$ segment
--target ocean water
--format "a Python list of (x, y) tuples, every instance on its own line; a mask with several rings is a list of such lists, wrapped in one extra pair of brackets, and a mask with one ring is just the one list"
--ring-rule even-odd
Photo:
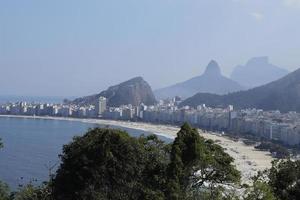
[(69, 99), (73, 99), (75, 97), (56, 97), (38, 96), (25, 96), (7, 95), (0, 95), (0, 104), (6, 103), (9, 102), (21, 102), (19, 101), (27, 102), (31, 102), (48, 103), (62, 103), (65, 98)]
[[(35, 184), (39, 184), (44, 181), (48, 180), (49, 168), (59, 162), (59, 158), (58, 156), (62, 151), (62, 146), (70, 142), (74, 136), (82, 135), (89, 129), (100, 125), (71, 121), (36, 119), (12, 118), (0, 117), (0, 137), (4, 144), (4, 148), (0, 150), (0, 179), (8, 184), (13, 190), (17, 189), (19, 185), (25, 184), (30, 181)], [(151, 133), (138, 130), (113, 126), (109, 127), (126, 130), (131, 136), (138, 136), (142, 134), (146, 135)], [(160, 138), (166, 141), (170, 141), (169, 139), (161, 137)], [(55, 168), (51, 172), (55, 172)]]

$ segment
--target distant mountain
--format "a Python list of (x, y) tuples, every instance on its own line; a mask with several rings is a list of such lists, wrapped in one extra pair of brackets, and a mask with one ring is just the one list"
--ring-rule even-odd
[(240, 65), (235, 68), (231, 75), (231, 78), (240, 84), (246, 87), (251, 88), (258, 86), (260, 86), (278, 79), (281, 78), (289, 73), (287, 70), (281, 68), (274, 65), (270, 63), (268, 57), (257, 57), (250, 59), (244, 66)]
[(238, 82), (233, 81), (228, 78), (224, 77), (221, 73), (220, 67), (216, 61), (212, 60), (208, 65), (204, 73), (200, 76), (198, 76), (184, 82), (173, 85), (172, 86), (157, 90), (154, 92), (157, 98), (164, 99), (170, 97), (181, 96), (182, 98), (186, 98), (191, 96), (199, 92), (206, 92), (218, 94), (225, 94), (230, 92), (242, 90), (244, 88), (237, 83)]
[(224, 106), (233, 105), (237, 108), (255, 108), (267, 110), (279, 110), (283, 112), (294, 111), (300, 112), (300, 69), (295, 71), (278, 80), (262, 86), (258, 87), (245, 91), (237, 92), (225, 95), (216, 95), (205, 93), (199, 93), (181, 103), (181, 106), (189, 105), (190, 106), (196, 107), (197, 105), (204, 104), (215, 107), (220, 106)]
[(109, 87), (107, 90), (101, 92), (101, 93), (93, 95), (75, 99), (75, 100), (71, 102), (80, 105), (82, 105), (95, 104), (96, 100), (101, 96), (106, 97), (108, 100), (108, 106), (117, 106), (131, 104), (135, 106), (140, 105), (138, 104), (143, 103), (147, 105), (152, 105), (156, 103), (156, 100), (151, 88), (147, 82), (141, 77), (137, 77), (127, 81), (114, 86)]

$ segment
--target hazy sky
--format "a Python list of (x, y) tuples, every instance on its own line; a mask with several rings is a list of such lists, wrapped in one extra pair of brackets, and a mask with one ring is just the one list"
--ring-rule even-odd
[(244, 64), (250, 57), (268, 55), (272, 63), (292, 71), (300, 67), (300, 0), (117, 0), (51, 0), (47, 1), (33, 0), (0, 0), (0, 95), (13, 94), (22, 95), (77, 96), (89, 94), (101, 91), (109, 86), (136, 76), (143, 76), (151, 85), (153, 89), (159, 88), (201, 74), (209, 61), (214, 58), (221, 66), (224, 74), (229, 75), (234, 67), (238, 64)]

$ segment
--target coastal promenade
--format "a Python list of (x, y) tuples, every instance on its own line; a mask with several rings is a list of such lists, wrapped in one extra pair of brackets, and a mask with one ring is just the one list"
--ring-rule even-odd
[[(273, 159), (269, 152), (256, 150), (253, 146), (244, 144), (241, 140), (235, 141), (224, 135), (218, 133), (212, 132), (205, 132), (199, 128), (200, 135), (207, 139), (211, 139), (224, 148), (226, 152), (234, 158), (237, 169), (241, 171), (242, 177), (242, 183), (249, 183), (252, 176), (256, 175), (258, 171), (266, 169), (271, 167), (271, 163)], [(166, 137), (171, 139), (175, 138), (178, 131), (179, 131), (180, 127), (167, 125), (161, 125), (139, 122), (120, 121), (97, 119), (88, 119), (76, 118), (41, 116), (34, 116), (12, 115), (0, 115), (0, 117), (23, 118), (35, 119), (54, 120), (77, 121), (85, 123), (98, 124), (110, 126), (117, 126), (139, 130), (150, 132), (154, 134)]]

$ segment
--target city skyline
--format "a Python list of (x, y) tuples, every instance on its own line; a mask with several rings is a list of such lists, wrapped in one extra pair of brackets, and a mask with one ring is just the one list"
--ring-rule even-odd
[(0, 69), (2, 73), (0, 95), (57, 96), (82, 96), (99, 92), (112, 85), (136, 76), (143, 76), (155, 90), (201, 74), (210, 60), (214, 59), (220, 64), (223, 74), (228, 76), (236, 65), (245, 64), (250, 57), (263, 56), (269, 56), (271, 63), (292, 71), (300, 67), (299, 53), (299, 43), (296, 39), (300, 33), (300, 29), (297, 25), (300, 19), (300, 4), (298, 0), (253, 1), (247, 0), (178, 1), (174, 0), (158, 1), (146, 1), (138, 2), (131, 0), (126, 2), (116, 1), (112, 2), (100, 1), (81, 2), (77, 1), (58, 1), (44, 2), (28, 1), (24, 2), (12, 1), (4, 1), (0, 3)]
[(235, 109), (233, 105), (221, 108), (214, 108), (210, 107), (205, 104), (200, 104), (196, 107), (184, 106), (180, 108), (181, 98), (174, 98), (169, 100), (161, 101), (156, 104), (148, 106), (142, 103), (136, 106), (130, 105), (132, 104), (111, 107), (107, 106), (107, 99), (100, 96), (95, 104), (84, 105), (70, 104), (32, 103), (25, 102), (0, 104), (0, 115), (21, 117), (26, 116), (28, 117), (33, 116), (56, 117), (64, 119), (69, 117), (87, 119), (104, 119), (109, 120), (156, 123), (177, 125), (181, 123), (185, 122), (204, 129), (222, 132), (233, 132), (239, 134), (251, 134), (271, 140), (275, 139), (289, 145), (295, 145), (299, 144), (300, 140), (299, 132), (300, 128), (300, 114), (296, 112), (292, 111), (286, 113), (282, 113), (278, 110), (271, 110), (267, 111), (262, 109), (251, 108), (241, 109)]

